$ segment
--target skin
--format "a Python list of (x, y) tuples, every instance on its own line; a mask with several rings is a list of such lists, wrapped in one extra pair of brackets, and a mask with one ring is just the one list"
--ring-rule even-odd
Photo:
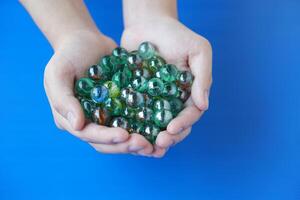
[(97, 28), (82, 0), (22, 0), (21, 2), (31, 15), (52, 46), (54, 53), (45, 69), (44, 80), (45, 89), (53, 115), (57, 127), (66, 130), (75, 136), (88, 143), (96, 150), (102, 153), (129, 153), (146, 156), (162, 157), (171, 146), (181, 141), (190, 133), (192, 124), (196, 122), (208, 107), (208, 98), (211, 81), (211, 67), (212, 53), (210, 44), (207, 40), (188, 29), (177, 20), (176, 0), (123, 0), (125, 30), (123, 32), (121, 45), (130, 50), (136, 49), (141, 42), (149, 41), (155, 44), (163, 57), (170, 63), (176, 64), (180, 69), (190, 70), (195, 77), (191, 98), (187, 101), (185, 109), (168, 125), (167, 130), (159, 134), (155, 145), (151, 145), (147, 140), (140, 135), (136, 134), (129, 135), (126, 131), (120, 128), (112, 128), (101, 126), (91, 123), (86, 123), (83, 112), (78, 101), (75, 97), (73, 89), (75, 80), (83, 76), (87, 67), (97, 62), (99, 58), (110, 53), (117, 45), (112, 39), (106, 36)]

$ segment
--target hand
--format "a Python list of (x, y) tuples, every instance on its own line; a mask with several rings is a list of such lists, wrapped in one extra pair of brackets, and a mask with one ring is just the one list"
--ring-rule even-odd
[(130, 50), (138, 49), (138, 45), (144, 41), (149, 41), (156, 45), (160, 54), (170, 63), (174, 64), (181, 70), (190, 70), (195, 77), (191, 92), (191, 96), (185, 104), (185, 109), (174, 119), (169, 124), (166, 131), (161, 132), (158, 136), (154, 147), (155, 149), (152, 155), (156, 157), (161, 157), (165, 154), (169, 147), (181, 141), (190, 133), (192, 125), (200, 118), (204, 111), (208, 109), (209, 101), (208, 99), (210, 87), (212, 82), (212, 52), (210, 44), (206, 39), (201, 36), (196, 34), (176, 20), (170, 17), (156, 17), (156, 18), (131, 25), (125, 29), (122, 38), (122, 46)]
[(96, 63), (100, 57), (111, 53), (112, 49), (116, 47), (116, 44), (109, 38), (99, 33), (84, 31), (77, 31), (71, 35), (63, 38), (55, 48), (55, 52), (45, 69), (44, 82), (45, 87), (56, 125), (60, 128), (68, 131), (75, 136), (87, 142), (97, 150), (103, 153), (119, 153), (138, 152), (142, 154), (152, 153), (153, 149), (142, 136), (136, 134), (130, 135), (124, 130), (120, 128), (112, 128), (101, 126), (91, 123), (85, 125), (85, 118), (79, 102), (74, 95), (73, 89), (75, 80), (83, 76), (88, 66)]

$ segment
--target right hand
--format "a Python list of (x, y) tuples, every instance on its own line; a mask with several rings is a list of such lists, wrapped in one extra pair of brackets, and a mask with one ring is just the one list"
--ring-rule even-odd
[(151, 154), (154, 148), (141, 135), (135, 134), (129, 135), (126, 130), (119, 128), (111, 128), (97, 125), (93, 123), (86, 124), (84, 114), (79, 102), (74, 95), (74, 82), (78, 79), (84, 76), (84, 73), (89, 66), (94, 64), (103, 56), (111, 53), (111, 52), (116, 46), (115, 42), (111, 39), (101, 34), (87, 31), (79, 31), (62, 40), (55, 50), (55, 52), (46, 67), (44, 77), (44, 84), (46, 92), (52, 111), (55, 123), (61, 129), (67, 130), (69, 132), (82, 140), (87, 142), (98, 151), (104, 153), (138, 153), (144, 155)]

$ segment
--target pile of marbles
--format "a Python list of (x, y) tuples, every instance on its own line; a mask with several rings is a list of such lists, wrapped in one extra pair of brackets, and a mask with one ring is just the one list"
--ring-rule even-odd
[(167, 64), (165, 60), (159, 55), (154, 45), (149, 42), (143, 42), (136, 51), (129, 52), (122, 47), (118, 47), (113, 50), (111, 55), (107, 55), (101, 58), (98, 64), (89, 67), (86, 73), (86, 77), (81, 78), (76, 82), (75, 89), (76, 96), (80, 102), (86, 118), (88, 120), (98, 124), (113, 127), (120, 127), (127, 130), (130, 133), (137, 133), (143, 135), (149, 142), (154, 143), (159, 132), (165, 130), (170, 121), (183, 109), (185, 101), (189, 98), (191, 87), (193, 80), (193, 75), (188, 71), (179, 71), (174, 64)]

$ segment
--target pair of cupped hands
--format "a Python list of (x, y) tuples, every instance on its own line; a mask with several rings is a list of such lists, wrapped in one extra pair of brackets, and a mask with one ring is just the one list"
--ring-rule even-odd
[(95, 64), (103, 56), (109, 54), (117, 45), (112, 39), (97, 31), (79, 30), (70, 35), (64, 37), (55, 48), (55, 52), (46, 67), (44, 77), (44, 84), (56, 125), (61, 129), (66, 130), (75, 136), (88, 143), (95, 149), (102, 153), (128, 153), (139, 155), (154, 157), (163, 157), (170, 147), (181, 141), (189, 135), (192, 125), (197, 122), (209, 105), (209, 93), (212, 80), (212, 52), (210, 44), (206, 39), (190, 30), (178, 21), (170, 18), (149, 21), (126, 28), (122, 35), (121, 42), (121, 46), (130, 51), (138, 48), (139, 44), (145, 41), (149, 41), (157, 47), (160, 55), (165, 58), (168, 63), (174, 64), (181, 70), (190, 70), (195, 77), (191, 92), (191, 96), (186, 103), (184, 108), (177, 117), (172, 120), (165, 131), (160, 132), (154, 144), (149, 143), (143, 136), (134, 133), (130, 135), (125, 129), (101, 126), (93, 123), (87, 123), (79, 102), (75, 97), (74, 92), (74, 82), (78, 79), (84, 76), (84, 73), (89, 66)]

